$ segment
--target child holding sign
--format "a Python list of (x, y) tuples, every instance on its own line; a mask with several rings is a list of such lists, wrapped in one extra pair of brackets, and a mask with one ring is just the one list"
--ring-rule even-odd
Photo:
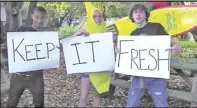
[[(99, 107), (100, 102), (100, 98), (99, 94), (109, 91), (110, 79), (110, 72), (96, 72), (92, 73), (81, 73), (81, 92), (79, 104), (79, 107), (86, 107), (87, 97), (88, 99), (88, 94), (90, 86), (90, 82), (94, 87), (95, 89), (94, 92), (95, 92), (93, 98), (93, 107)], [(90, 34), (100, 33), (104, 33), (106, 30), (106, 26), (102, 15), (100, 11), (93, 6), (90, 2), (85, 2), (85, 5), (87, 13), (87, 21), (85, 26), (86, 27), (80, 30), (73, 34), (76, 36), (83, 36), (83, 35), (87, 36)]]
[[(129, 90), (128, 95), (127, 107), (137, 107), (138, 104), (142, 97), (143, 97), (146, 90), (147, 89), (153, 100), (156, 107), (167, 107), (169, 106), (167, 100), (167, 83), (166, 79), (156, 78), (151, 78), (143, 77), (133, 76), (131, 85)], [(161, 24), (157, 23), (153, 23), (147, 22), (149, 17), (149, 13), (147, 8), (142, 4), (135, 4), (135, 5), (131, 7), (130, 11), (129, 16), (132, 21), (136, 23), (137, 28), (130, 34), (133, 35), (147, 35), (145, 36), (154, 35), (168, 35), (168, 34), (165, 30)], [(173, 41), (174, 40), (171, 40), (171, 45), (173, 47), (168, 50), (178, 51), (181, 51), (181, 46)]]

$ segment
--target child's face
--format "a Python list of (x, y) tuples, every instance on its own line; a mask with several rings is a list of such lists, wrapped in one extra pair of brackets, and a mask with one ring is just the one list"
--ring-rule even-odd
[(103, 18), (102, 14), (98, 11), (95, 11), (93, 15), (93, 18), (96, 24), (100, 25), (102, 22), (102, 18)]
[(133, 11), (132, 16), (132, 17), (136, 24), (142, 24), (145, 20), (146, 22), (146, 14), (144, 10), (140, 9), (137, 9)]

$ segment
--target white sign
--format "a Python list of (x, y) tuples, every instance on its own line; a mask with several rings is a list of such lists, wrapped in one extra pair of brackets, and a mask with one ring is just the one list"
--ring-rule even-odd
[(61, 42), (63, 46), (64, 53), (65, 59), (66, 64), (67, 74), (76, 73), (95, 72), (110, 71), (114, 70), (115, 62), (114, 51), (113, 42), (113, 38), (112, 33), (103, 33), (101, 34), (93, 34), (87, 37), (81, 36), (76, 36), (64, 39)]
[(115, 72), (118, 73), (129, 75), (137, 76), (148, 77), (160, 78), (169, 79), (170, 75), (170, 52), (165, 50), (170, 48), (170, 36), (119, 36), (118, 39), (118, 44), (119, 52), (117, 55), (116, 61)]
[(60, 54), (59, 46), (58, 33), (56, 32), (8, 32), (7, 35), (8, 56), (9, 66), (9, 71), (10, 73), (19, 72), (33, 71), (37, 70), (53, 68), (59, 68), (59, 62)]

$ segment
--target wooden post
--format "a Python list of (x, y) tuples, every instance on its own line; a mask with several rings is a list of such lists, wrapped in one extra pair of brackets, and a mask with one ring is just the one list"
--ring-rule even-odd
[[(197, 97), (197, 71), (193, 72), (194, 79), (192, 88), (191, 93), (195, 96)], [(197, 103), (191, 103), (191, 107), (197, 107)], [(195, 54), (195, 58), (197, 58), (197, 54)]]

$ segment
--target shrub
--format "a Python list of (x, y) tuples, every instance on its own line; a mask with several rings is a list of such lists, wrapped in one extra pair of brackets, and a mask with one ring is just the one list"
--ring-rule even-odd
[(197, 45), (195, 41), (190, 41), (178, 40), (177, 42), (181, 44), (184, 48), (197, 48)]
[(196, 45), (195, 41), (188, 41), (180, 40), (176, 39), (176, 42), (180, 43), (183, 47), (183, 51), (178, 54), (172, 54), (172, 57), (176, 57), (187, 58), (193, 58), (194, 57), (194, 53), (195, 55), (197, 51), (197, 43)]
[(58, 33), (59, 31), (59, 38), (60, 40), (70, 36), (73, 36), (71, 35), (79, 29), (79, 25), (75, 26), (70, 26), (66, 25), (64, 26), (59, 28)]

